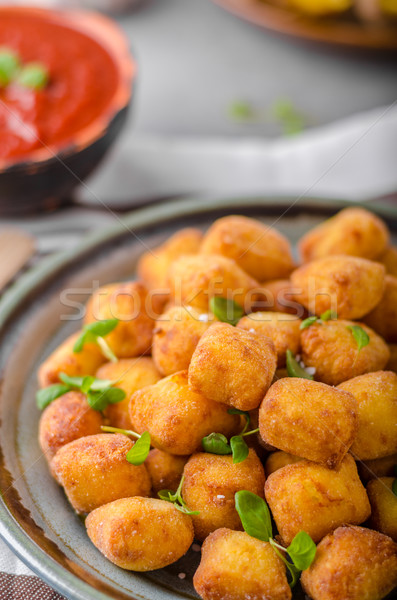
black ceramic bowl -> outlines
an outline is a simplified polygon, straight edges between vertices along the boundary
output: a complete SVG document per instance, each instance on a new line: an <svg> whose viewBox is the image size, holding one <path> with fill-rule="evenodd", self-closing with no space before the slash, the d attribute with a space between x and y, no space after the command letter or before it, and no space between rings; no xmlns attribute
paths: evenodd
<svg viewBox="0 0 397 600"><path fill-rule="evenodd" d="M52 23L57 23L80 32L93 39L110 55L118 74L113 96L105 111L84 128L80 129L67 146L55 151L50 148L44 148L32 151L25 160L18 161L0 161L0 213L4 215L23 215L27 213L54 208L69 199L74 188L82 182L89 175L102 159L121 130L126 119L131 99L132 85L136 69L135 63L129 52L128 43L123 33L113 21L99 14L83 11L59 11L28 7L7 7L0 7L0 18L5 11L16 16L21 14L43 19Z"/></svg>

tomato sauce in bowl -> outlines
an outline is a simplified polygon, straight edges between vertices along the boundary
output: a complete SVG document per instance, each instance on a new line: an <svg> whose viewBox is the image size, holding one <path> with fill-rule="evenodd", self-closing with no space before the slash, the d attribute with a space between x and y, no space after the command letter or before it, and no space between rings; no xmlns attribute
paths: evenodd
<svg viewBox="0 0 397 600"><path fill-rule="evenodd" d="M111 109L120 79L120 69L110 52L98 40L78 29L80 20L76 19L76 28L68 26L68 15L66 11L64 23L59 13L54 12L55 18L51 16L51 11L32 9L11 8L1 10L0 27L0 47L10 48L19 55L21 62L40 62L48 69L49 81L43 89L37 90L27 88L16 83L0 88L0 163L13 163L29 159L37 153L49 157L60 150L75 143L79 134L99 119L103 119ZM101 23L102 16L94 17Z"/></svg>
<svg viewBox="0 0 397 600"><path fill-rule="evenodd" d="M128 41L119 26L109 18L98 13L82 10L54 10L28 6L1 6L0 13L0 215L18 215L52 209L72 201L75 188L97 168L124 127L132 101L136 64L130 53ZM38 85L37 72L41 73ZM30 80L25 77L30 71Z"/></svg>

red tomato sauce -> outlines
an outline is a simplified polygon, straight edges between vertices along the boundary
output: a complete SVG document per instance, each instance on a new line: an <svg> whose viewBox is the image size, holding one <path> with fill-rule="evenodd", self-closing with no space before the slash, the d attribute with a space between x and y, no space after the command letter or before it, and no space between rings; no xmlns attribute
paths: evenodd
<svg viewBox="0 0 397 600"><path fill-rule="evenodd" d="M14 83L0 89L0 159L20 159L32 151L46 147L56 150L71 143L75 134L100 116L109 105L115 91L118 76L116 67L110 55L93 39L75 30L44 19L28 16L2 15L0 21L0 46L16 50L22 63L39 61L45 65L49 72L49 82L44 89L36 91L25 88Z"/></svg>

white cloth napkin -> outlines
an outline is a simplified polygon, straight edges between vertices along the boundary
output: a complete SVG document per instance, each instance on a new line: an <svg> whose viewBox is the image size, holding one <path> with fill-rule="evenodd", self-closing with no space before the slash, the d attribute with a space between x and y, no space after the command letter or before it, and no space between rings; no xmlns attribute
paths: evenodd
<svg viewBox="0 0 397 600"><path fill-rule="evenodd" d="M182 138L138 136L122 140L114 149L111 160L96 172L80 190L79 197L87 203L105 202L109 206L176 194L211 194L234 195L273 194L298 195L361 200L397 191L397 100L394 105L370 111L321 128L310 130L294 137L271 140L254 139Z"/></svg>
<svg viewBox="0 0 397 600"><path fill-rule="evenodd" d="M290 138L273 140L247 139L168 138L138 136L123 140L117 145L108 161L80 190L79 195L89 206L101 202L107 205L140 202L144 199L177 194L221 194L225 195L284 194L333 197L360 200L397 191L397 102L395 106L375 110ZM18 221L14 219L2 223L17 225L33 233L46 249L57 238L64 248L70 225L70 242L76 244L76 230L79 236L92 227L101 227L113 222L113 215L105 212L100 215L95 211L73 207L61 213ZM0 540L0 572L18 575L33 575ZM0 586L0 600L4 599ZM54 245L50 249L60 249Z"/></svg>

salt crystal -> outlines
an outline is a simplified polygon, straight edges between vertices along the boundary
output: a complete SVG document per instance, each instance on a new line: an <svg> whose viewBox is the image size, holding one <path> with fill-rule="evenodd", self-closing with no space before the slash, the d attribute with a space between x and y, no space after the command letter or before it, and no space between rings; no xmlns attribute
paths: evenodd
<svg viewBox="0 0 397 600"><path fill-rule="evenodd" d="M208 322L209 320L209 315L206 313L199 315L199 321L204 322Z"/></svg>

